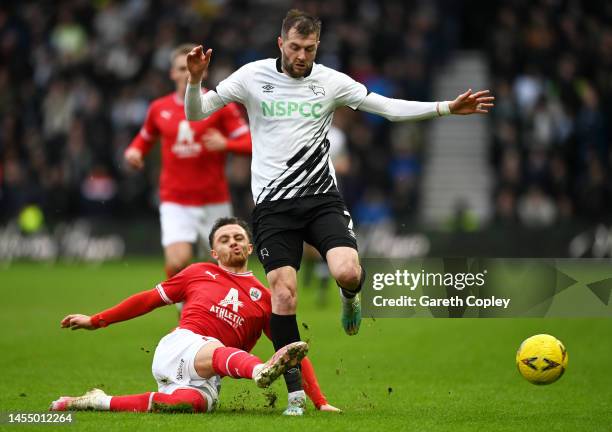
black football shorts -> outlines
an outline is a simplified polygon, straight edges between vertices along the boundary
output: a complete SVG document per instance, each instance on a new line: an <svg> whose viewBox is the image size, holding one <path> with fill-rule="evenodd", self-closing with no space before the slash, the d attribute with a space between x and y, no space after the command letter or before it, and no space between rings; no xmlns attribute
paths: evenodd
<svg viewBox="0 0 612 432"><path fill-rule="evenodd" d="M337 191L325 194L302 197L291 199L264 202L259 204L254 208L252 218L255 250L266 272L285 266L291 266L299 271L303 250L303 242L307 242L318 250L324 259L330 249L341 246L350 247L357 250L357 243L353 228L353 222L344 202Z"/></svg>

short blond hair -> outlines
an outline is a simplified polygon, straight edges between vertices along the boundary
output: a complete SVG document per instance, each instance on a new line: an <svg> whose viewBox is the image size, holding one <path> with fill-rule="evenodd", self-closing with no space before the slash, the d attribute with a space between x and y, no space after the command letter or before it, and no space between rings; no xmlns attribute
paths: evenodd
<svg viewBox="0 0 612 432"><path fill-rule="evenodd" d="M193 43L186 43L179 45L173 49L170 58L171 63L172 65L174 61L178 56L182 55L186 55L190 53L192 49L196 47L197 45Z"/></svg>

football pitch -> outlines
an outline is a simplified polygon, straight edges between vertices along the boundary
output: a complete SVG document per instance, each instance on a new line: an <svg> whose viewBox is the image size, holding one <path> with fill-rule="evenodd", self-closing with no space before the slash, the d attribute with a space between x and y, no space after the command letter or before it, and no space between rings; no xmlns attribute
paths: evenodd
<svg viewBox="0 0 612 432"><path fill-rule="evenodd" d="M310 342L310 354L323 390L330 403L344 410L342 414L316 412L310 404L306 415L300 418L282 418L287 396L282 379L265 392L249 381L224 378L218 410L212 414L151 414L74 412L74 423L60 428L64 430L118 431L137 430L185 431L190 429L247 431L282 430L322 431L391 430L436 431L612 431L612 319L364 319L359 336L345 336L339 322L339 302L336 290L329 286L327 307L316 306L316 289L300 284L298 316L302 338ZM113 305L133 293L151 288L163 278L161 260L134 259L97 266L62 264L51 265L19 263L0 268L1 311L0 316L0 412L45 412L50 402L61 395L78 395L95 386L113 395L138 393L157 390L149 368L157 341L177 325L177 311L168 306L136 319L92 332L60 329L59 320L68 313L92 314ZM519 376L514 363L515 353L522 339L537 333L550 333L565 343L570 357L566 375L550 386L534 386ZM253 352L265 360L272 354L272 345L264 336ZM3 430L45 430L45 426L14 426L1 424ZM263 280L261 269L253 262L258 277Z"/></svg>

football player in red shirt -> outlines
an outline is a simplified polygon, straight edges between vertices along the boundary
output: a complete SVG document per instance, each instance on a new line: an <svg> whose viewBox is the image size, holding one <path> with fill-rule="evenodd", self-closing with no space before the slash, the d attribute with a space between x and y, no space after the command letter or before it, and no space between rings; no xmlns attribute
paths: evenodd
<svg viewBox="0 0 612 432"><path fill-rule="evenodd" d="M185 57L195 45L186 44L178 47L172 52L170 78L175 84L175 92L155 100L150 105L144 125L124 153L125 161L134 169L144 168L144 157L160 137L162 158L160 181L160 213L162 244L164 248L166 274L169 279L188 265L193 257L193 244L200 239L206 247L210 248L206 239L215 219L232 214L229 191L225 173L225 164L227 152L251 154L251 138L248 126L237 105L229 104L205 120L193 122L186 121L184 110L184 97L188 74Z"/></svg>
<svg viewBox="0 0 612 432"><path fill-rule="evenodd" d="M50 409L58 411L75 410L158 412L180 411L203 412L213 411L217 404L221 377L253 379L259 387L266 387L289 367L301 360L304 389L319 411L340 411L328 403L320 389L311 362L304 356L307 350L306 342L297 342L283 347L266 363L249 353L263 332L270 338L269 321L272 309L270 292L247 269L247 260L253 249L247 223L239 219L228 217L217 220L210 234L211 254L218 264L208 263L192 264L175 276L151 289L134 295L115 306L92 316L77 314L68 315L60 322L63 328L92 330L137 317L164 305L183 301L184 305L179 327L161 339L156 349L152 366L153 374L158 384L158 391L124 396L111 396L96 388L80 397L61 397L52 403Z"/></svg>

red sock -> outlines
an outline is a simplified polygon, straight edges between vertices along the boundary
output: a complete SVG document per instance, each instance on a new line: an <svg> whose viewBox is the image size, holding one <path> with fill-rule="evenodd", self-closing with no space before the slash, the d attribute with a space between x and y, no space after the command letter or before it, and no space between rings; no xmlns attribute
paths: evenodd
<svg viewBox="0 0 612 432"><path fill-rule="evenodd" d="M153 412L191 413L202 413L207 411L207 401L200 392L194 389L177 389L172 394L154 393L151 410Z"/></svg>
<svg viewBox="0 0 612 432"><path fill-rule="evenodd" d="M177 389L171 394L167 394L155 392L149 392L142 394L122 396L115 396L111 398L110 411L153 412L207 412L207 401L196 389Z"/></svg>
<svg viewBox="0 0 612 432"><path fill-rule="evenodd" d="M146 393L133 395L119 396L112 396L110 404L110 411L120 411L143 412L149 412L149 405L152 393L148 392Z"/></svg>
<svg viewBox="0 0 612 432"><path fill-rule="evenodd" d="M212 364L215 372L222 377L227 376L234 378L246 378L251 379L253 374L253 368L263 362L257 357L240 349L228 347L220 347L215 350L213 354L213 360Z"/></svg>
<svg viewBox="0 0 612 432"><path fill-rule="evenodd" d="M308 357L306 357L301 361L302 381L302 385L304 390L309 397L313 402L317 408L328 403L325 397L320 388L313 366Z"/></svg>

